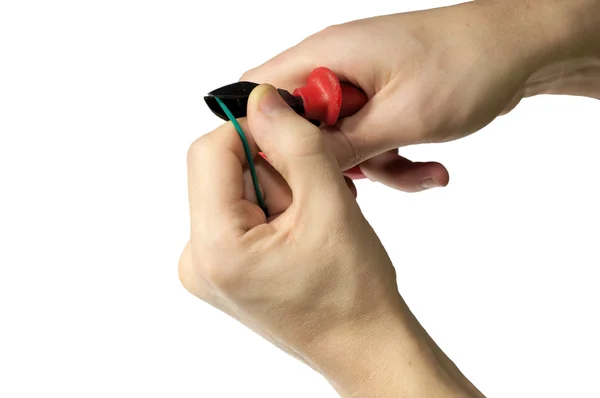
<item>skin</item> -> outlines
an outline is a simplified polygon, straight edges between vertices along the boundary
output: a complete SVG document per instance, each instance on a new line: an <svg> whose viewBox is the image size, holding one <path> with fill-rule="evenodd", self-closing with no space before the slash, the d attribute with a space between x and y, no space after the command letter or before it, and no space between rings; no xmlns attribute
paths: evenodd
<svg viewBox="0 0 600 398"><path fill-rule="evenodd" d="M296 358L320 372L343 397L483 397L435 343L410 312L397 289L396 276L392 262L355 201L355 186L341 172L359 163L367 176L395 188L414 192L430 186L444 186L449 181L446 169L438 163L413 163L396 155L397 147L426 142L444 142L469 135L516 106L522 98L540 94L567 94L600 97L600 1L582 0L482 1L432 10L367 19L326 29L243 76L243 80L265 82L292 90L317 66L326 66L364 90L371 100L362 111L323 132L290 110L271 85L261 84L250 96L247 118L240 121L249 139L264 197L272 215L267 219L256 203L242 145L230 122L194 141L188 153L188 163L191 236L179 262L179 275L184 287L197 297L232 316ZM360 42L369 43L360 52L355 49ZM269 162L258 156L259 148L267 155Z"/></svg>
<svg viewBox="0 0 600 398"><path fill-rule="evenodd" d="M438 163L413 163L397 155L399 147L423 143L436 143L458 139L477 131L499 116L512 110L522 98L543 94L583 95L600 99L600 21L598 0L500 0L471 2L449 7L365 19L330 27L310 37L258 67L245 73L240 79L270 84L290 90L305 84L306 76L317 66L327 66L342 78L362 88L371 100L357 115L345 119L325 132L343 171L359 164L364 174L374 180L403 191L413 192L428 188L447 185L449 181L448 171Z"/></svg>

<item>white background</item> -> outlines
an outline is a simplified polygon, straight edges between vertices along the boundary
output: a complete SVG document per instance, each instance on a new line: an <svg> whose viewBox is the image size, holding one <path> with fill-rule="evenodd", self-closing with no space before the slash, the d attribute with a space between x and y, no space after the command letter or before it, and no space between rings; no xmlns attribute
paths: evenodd
<svg viewBox="0 0 600 398"><path fill-rule="evenodd" d="M189 295L178 282L176 264L189 234L185 155L191 141L221 123L205 106L201 97L210 90L237 80L247 70L328 25L358 18L451 4L447 1L402 1L372 0L348 6L348 2L318 0L297 2L260 0L220 2L182 1L43 1L7 0L0 2L0 397L336 397L335 393L318 374L269 345L249 330ZM406 148L401 152L415 160L441 160L452 173L449 187L420 194L403 194L363 180L358 183L360 204L397 265L400 291L427 330L464 372L488 397L599 397L599 266L599 101L566 97L539 97L527 101L474 136L448 144Z"/></svg>

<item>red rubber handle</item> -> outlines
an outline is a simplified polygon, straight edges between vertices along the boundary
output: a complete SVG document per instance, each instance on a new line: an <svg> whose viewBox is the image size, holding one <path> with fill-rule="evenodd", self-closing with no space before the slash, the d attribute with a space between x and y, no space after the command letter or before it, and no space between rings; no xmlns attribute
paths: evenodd
<svg viewBox="0 0 600 398"><path fill-rule="evenodd" d="M304 116L309 119L321 121L328 125L334 125L339 119L353 115L357 112L367 103L368 99L366 95L358 88L351 84L339 81L337 75L327 68L320 67L312 71L308 77L306 86L296 89L293 94L302 98L304 106ZM345 172L345 175L353 179L362 179L367 178L361 170L359 165L358 165Z"/></svg>
<svg viewBox="0 0 600 398"><path fill-rule="evenodd" d="M302 98L304 107L304 117L313 120L317 120L328 125L334 125L339 119L353 115L361 109L367 102L368 98L360 89L349 83L340 82L338 77L330 70L324 67L320 67L312 71L307 80L307 84L303 87L297 88L293 93L294 96L299 96ZM367 178L358 165L343 173L352 179L360 179ZM259 153L263 158L267 159L263 153Z"/></svg>
<svg viewBox="0 0 600 398"><path fill-rule="evenodd" d="M309 119L321 121L328 125L333 125L341 118L347 117L353 115L365 105L368 99L366 95L358 88L348 83L341 83L336 75L330 70L324 67L320 67L312 71L307 80L307 84L303 87L297 88L293 94L302 98L304 106L304 116Z"/></svg>
<svg viewBox="0 0 600 398"><path fill-rule="evenodd" d="M338 119L340 119L354 115L356 113L367 103L368 99L366 95L359 88L349 83L343 82L341 83L342 93L342 103L340 113Z"/></svg>

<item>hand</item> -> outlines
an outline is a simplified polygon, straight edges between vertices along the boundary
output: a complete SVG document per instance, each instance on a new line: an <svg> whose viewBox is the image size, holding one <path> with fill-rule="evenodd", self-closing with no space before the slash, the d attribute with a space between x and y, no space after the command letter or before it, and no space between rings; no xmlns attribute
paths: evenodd
<svg viewBox="0 0 600 398"><path fill-rule="evenodd" d="M523 97L543 93L573 93L585 95L594 92L600 97L600 62L598 58L583 61L579 58L600 45L592 36L597 37L600 15L598 1L578 0L572 2L551 0L525 1L478 1L437 9L365 19L331 27L314 35L262 65L245 73L241 80L265 82L290 90L303 84L310 71L319 66L329 67L344 80L361 87L371 100L357 115L346 119L326 132L341 167L345 170L359 163L363 173L372 179L405 191L418 191L426 187L445 186L448 182L448 171L438 163L413 163L397 155L397 147L414 144L443 142L460 138L479 130L498 116L513 109ZM596 74L595 86L588 77ZM564 62L568 58L575 61Z"/></svg>
<svg viewBox="0 0 600 398"><path fill-rule="evenodd" d="M241 121L249 140L266 203L272 215L267 219L256 203L241 141L230 122L197 140L190 148L188 159L191 238L181 257L179 271L181 282L193 294L232 316L278 346L323 374L343 396L386 396L383 391L411 393L418 391L428 398L474 390L439 350L413 318L397 290L395 271L386 252L360 210L321 131L292 111L271 86L262 85L253 91L249 101L247 120ZM273 166L257 155L259 146Z"/></svg>

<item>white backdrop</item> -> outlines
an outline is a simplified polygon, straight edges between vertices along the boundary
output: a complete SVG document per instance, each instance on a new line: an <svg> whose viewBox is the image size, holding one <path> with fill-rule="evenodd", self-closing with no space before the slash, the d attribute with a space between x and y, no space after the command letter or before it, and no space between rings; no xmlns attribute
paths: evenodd
<svg viewBox="0 0 600 398"><path fill-rule="evenodd" d="M47 1L7 0L0 2L0 397L336 397L335 393L318 374L269 345L247 329L188 294L178 281L176 263L188 236L186 153L189 143L221 122L206 108L201 97L210 90L235 81L245 71L326 26L358 18L451 4L447 1L402 1L372 0L349 6L347 2L317 0L297 2L261 0L220 2L182 1ZM450 168L451 180L449 187L419 194L403 194L364 180L358 183L359 202L397 265L400 291L426 329L463 371L488 397L600 397L599 288L599 201L600 101L566 97L540 97L523 102L513 113L498 120L474 136L454 143L406 148L401 152L415 160L438 160Z"/></svg>

